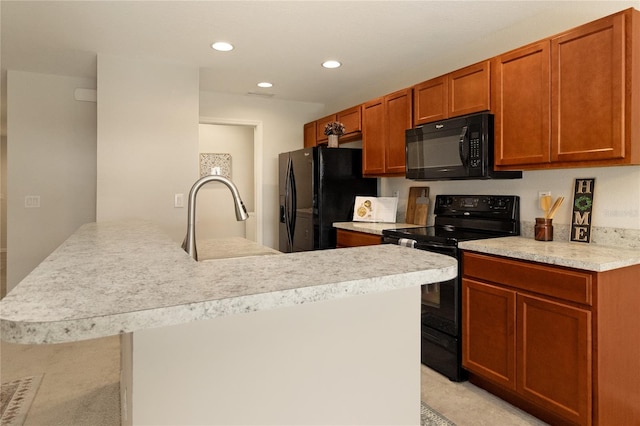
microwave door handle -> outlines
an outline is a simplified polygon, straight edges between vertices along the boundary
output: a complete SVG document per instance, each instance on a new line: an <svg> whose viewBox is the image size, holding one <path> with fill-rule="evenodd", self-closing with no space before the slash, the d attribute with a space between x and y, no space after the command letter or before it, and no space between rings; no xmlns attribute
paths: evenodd
<svg viewBox="0 0 640 426"><path fill-rule="evenodd" d="M460 159L462 163L465 167L468 167L469 162L468 153L468 149L466 153L465 150L465 143L468 126L463 126L459 141L459 153Z"/></svg>

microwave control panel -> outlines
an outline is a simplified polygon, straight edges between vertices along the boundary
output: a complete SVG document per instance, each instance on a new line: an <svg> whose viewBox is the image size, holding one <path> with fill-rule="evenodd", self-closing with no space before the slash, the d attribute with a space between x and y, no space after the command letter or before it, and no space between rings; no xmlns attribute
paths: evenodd
<svg viewBox="0 0 640 426"><path fill-rule="evenodd" d="M474 168L479 167L481 163L481 152L480 137L480 133L476 131L472 131L469 142L470 158L470 166Z"/></svg>

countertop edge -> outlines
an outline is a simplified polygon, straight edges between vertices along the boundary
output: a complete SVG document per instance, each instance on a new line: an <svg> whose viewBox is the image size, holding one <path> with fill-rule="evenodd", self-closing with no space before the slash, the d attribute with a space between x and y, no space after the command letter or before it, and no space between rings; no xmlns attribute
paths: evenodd
<svg viewBox="0 0 640 426"><path fill-rule="evenodd" d="M169 326L233 315L287 307L366 294L379 293L453 279L457 276L457 265L431 270L410 272L401 274L306 287L214 300L123 313L93 318L84 318L51 322L22 322L0 319L2 340L10 343L29 344L47 344L71 342L134 332L139 330ZM34 332L41 326L53 329L44 335ZM401 281L392 279L401 276Z"/></svg>
<svg viewBox="0 0 640 426"><path fill-rule="evenodd" d="M582 243L554 241L548 242L537 241L533 239L522 237L504 237L491 239L467 241L459 243L459 248L470 251L547 264L595 272L604 272L640 264L640 250L622 248L599 245L587 245Z"/></svg>
<svg viewBox="0 0 640 426"><path fill-rule="evenodd" d="M382 236L383 234L383 230L422 227L427 225L419 225L406 223L384 222L333 222L333 228L370 234Z"/></svg>

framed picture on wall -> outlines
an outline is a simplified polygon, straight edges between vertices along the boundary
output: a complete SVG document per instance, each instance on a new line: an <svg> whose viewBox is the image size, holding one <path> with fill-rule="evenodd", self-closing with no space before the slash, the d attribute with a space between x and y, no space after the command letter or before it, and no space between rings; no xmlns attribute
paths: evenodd
<svg viewBox="0 0 640 426"><path fill-rule="evenodd" d="M231 179L231 154L225 153L200 153L200 160L199 164L200 172L200 178L208 175L215 174Z"/></svg>

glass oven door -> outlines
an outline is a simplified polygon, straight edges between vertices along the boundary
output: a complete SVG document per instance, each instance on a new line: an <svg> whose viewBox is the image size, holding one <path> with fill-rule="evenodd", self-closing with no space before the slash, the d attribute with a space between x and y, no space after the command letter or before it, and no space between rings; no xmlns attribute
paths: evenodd
<svg viewBox="0 0 640 426"><path fill-rule="evenodd" d="M457 336L459 331L459 306L460 302L459 298L460 294L459 277L454 278L454 279L438 283L426 284L421 287L422 311L422 324L453 336ZM458 254L458 250L456 246L438 244L436 243L417 243L414 248L439 253L453 257L457 259Z"/></svg>

